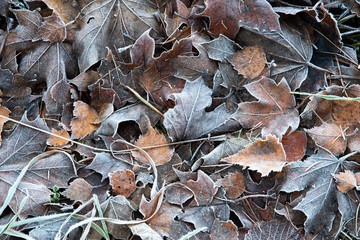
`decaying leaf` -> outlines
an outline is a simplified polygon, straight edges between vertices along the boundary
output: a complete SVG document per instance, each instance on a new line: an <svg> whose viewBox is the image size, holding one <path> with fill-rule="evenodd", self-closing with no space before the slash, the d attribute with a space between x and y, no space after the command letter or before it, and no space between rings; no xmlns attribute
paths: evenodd
<svg viewBox="0 0 360 240"><path fill-rule="evenodd" d="M271 135L268 135L265 140L259 139L248 145L242 150L238 153L229 157L223 159L221 160L229 163L238 164L245 167L249 167L250 170L254 170L259 172L263 177L268 175L272 171L276 172L280 172L286 163L286 157L284 149L282 145L277 138Z"/></svg>
<svg viewBox="0 0 360 240"><path fill-rule="evenodd" d="M277 220L272 220L274 221L266 222L261 222L258 227L256 224L255 227L246 234L245 239L246 240L265 240L269 239L290 240L303 240L304 238L305 237L301 236L301 232L297 229L289 222L285 222Z"/></svg>
<svg viewBox="0 0 360 240"><path fill-rule="evenodd" d="M1 106L0 107L0 115L5 116L5 117L9 117L10 112L11 111L6 108ZM3 129L3 127L5 123L7 120L3 118L0 116L0 147L1 145L2 140L1 135L1 133Z"/></svg>
<svg viewBox="0 0 360 240"><path fill-rule="evenodd" d="M267 59L266 61L266 56L264 51L262 47L258 46L250 46L252 47L247 47L241 50L236 52L230 59L229 57L229 62L233 65L234 69L240 74L247 78L253 79L259 76L260 74L264 69Z"/></svg>
<svg viewBox="0 0 360 240"><path fill-rule="evenodd" d="M306 195L294 209L295 210L302 211L307 217L304 226L307 233L312 231L319 232L324 235L327 235L331 228L336 215L338 204L336 185L333 176L342 170L343 161L342 159L338 159L331 153L322 150L311 156L304 161L290 162L285 170L286 178L281 190L285 192L305 191ZM351 166L351 164L345 163L345 166Z"/></svg>
<svg viewBox="0 0 360 240"><path fill-rule="evenodd" d="M300 121L298 112L295 108L295 100L285 79L281 80L279 84L276 84L274 80L263 77L263 78L255 82L250 83L244 86L250 92L249 93L260 100L257 102L252 102L240 103L237 111L234 115L235 119L240 122L243 127L248 128L255 128L259 127L262 128L262 137L271 134L277 136L280 140L288 130L293 131L298 127Z"/></svg>
<svg viewBox="0 0 360 240"><path fill-rule="evenodd" d="M47 144L52 146L56 146L57 147L62 146L68 143L70 141L60 138L56 137L52 135L47 139ZM70 136L66 130L62 129L59 130L51 129L51 133L64 137L68 139L70 139Z"/></svg>
<svg viewBox="0 0 360 240"><path fill-rule="evenodd" d="M165 145L168 143L165 138L165 136L158 131L151 127L150 122L149 120L148 125L148 132L144 135L140 136L138 140L136 141L135 145L140 148L159 145ZM174 151L174 149L171 149L170 146L164 146L162 147L157 147L148 149L144 149L144 151L148 153L155 163L155 165L161 165L166 163L170 161ZM138 160L144 163L149 164L149 160L148 159L142 152L138 151L132 151L132 155Z"/></svg>
<svg viewBox="0 0 360 240"><path fill-rule="evenodd" d="M79 201L84 202L90 199L92 194L93 186L86 181L86 180L82 178L78 178L71 182L70 185L62 194L67 197L75 201Z"/></svg>
<svg viewBox="0 0 360 240"><path fill-rule="evenodd" d="M321 126L315 127L306 131L316 143L317 144L331 151L334 155L338 155L344 153L347 143L346 138L344 138L344 134L343 131L339 125L335 123L323 123Z"/></svg>
<svg viewBox="0 0 360 240"><path fill-rule="evenodd" d="M72 131L71 138L74 139L81 139L88 135L92 134L98 127L99 122L100 124L100 120L97 112L93 109L87 104L81 101L78 101L74 103L74 114L75 118L72 120L71 125Z"/></svg>
<svg viewBox="0 0 360 240"><path fill-rule="evenodd" d="M194 195L194 199L196 203L196 205L209 205L212 201L214 196L218 190L218 188L210 177L203 172L203 171L199 170L197 175L197 179L196 181L192 180L187 181L186 184L192 191Z"/></svg>
<svg viewBox="0 0 360 240"><path fill-rule="evenodd" d="M223 178L216 181L216 185L222 187L226 190L227 196L231 199L235 199L241 195L245 190L245 183L243 174L239 173L230 173Z"/></svg>
<svg viewBox="0 0 360 240"><path fill-rule="evenodd" d="M347 192L355 187L357 187L357 182L355 174L352 171L348 170L343 171L345 172L340 172L337 174L335 174L333 175L336 180L338 190L342 192L343 193L347 193Z"/></svg>
<svg viewBox="0 0 360 240"><path fill-rule="evenodd" d="M130 196L135 190L136 189L135 178L135 174L130 170L124 170L126 171L122 171L114 172L109 174L110 182L111 185L114 193L126 197Z"/></svg>
<svg viewBox="0 0 360 240"><path fill-rule="evenodd" d="M282 140L283 147L285 151L286 155L287 162L292 162L300 160L303 158L306 152L307 142L307 138L305 133L300 131L296 131L294 132L284 136Z"/></svg>
<svg viewBox="0 0 360 240"><path fill-rule="evenodd" d="M215 219L214 223L212 226L211 232L210 235L212 239L238 239L238 228L231 220L225 221L220 221L219 219Z"/></svg>

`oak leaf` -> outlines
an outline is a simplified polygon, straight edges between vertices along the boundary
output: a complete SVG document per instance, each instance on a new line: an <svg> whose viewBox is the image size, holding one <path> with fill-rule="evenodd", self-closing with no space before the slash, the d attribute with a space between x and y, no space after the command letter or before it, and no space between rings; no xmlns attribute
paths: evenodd
<svg viewBox="0 0 360 240"><path fill-rule="evenodd" d="M242 150L238 153L229 157L223 159L221 160L229 163L238 164L261 173L262 177L267 176L272 171L276 172L280 172L286 163L286 157L285 152L282 145L277 138L271 135L268 135L265 140L259 139L247 145L244 150Z"/></svg>
<svg viewBox="0 0 360 240"><path fill-rule="evenodd" d="M263 128L261 132L263 137L267 135L272 134L276 136L280 139L290 129L291 132L297 129L300 121L298 112L295 108L295 100L285 79L281 80L279 84L276 84L274 80L264 77L259 80L245 85L245 87L250 94L259 99L257 102L250 102L240 103L234 117L245 128L253 128L258 127Z"/></svg>

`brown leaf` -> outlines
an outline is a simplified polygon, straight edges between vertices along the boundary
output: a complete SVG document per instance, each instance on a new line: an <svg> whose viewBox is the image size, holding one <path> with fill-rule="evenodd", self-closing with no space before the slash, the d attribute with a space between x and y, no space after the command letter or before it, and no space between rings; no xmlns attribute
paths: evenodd
<svg viewBox="0 0 360 240"><path fill-rule="evenodd" d="M286 155L287 162L294 162L300 160L304 157L306 151L307 143L307 138L305 132L297 131L294 132L284 136L282 140L282 142Z"/></svg>
<svg viewBox="0 0 360 240"><path fill-rule="evenodd" d="M344 138L343 131L339 125L335 123L329 123L329 124L324 122L321 126L315 127L306 131L311 137L315 142L317 144L329 150L335 155L339 155L345 152L347 142Z"/></svg>
<svg viewBox="0 0 360 240"><path fill-rule="evenodd" d="M125 197L129 197L135 190L136 189L135 176L134 172L130 170L125 170L127 171L122 171L114 172L109 174L110 182L111 185L114 193L118 194L116 195L121 195Z"/></svg>
<svg viewBox="0 0 360 240"><path fill-rule="evenodd" d="M47 6L55 11L61 18L65 23L69 23L71 21L75 19L75 18L79 13L81 9L91 1L92 0L83 0L74 2L68 1L47 0L43 0L43 1Z"/></svg>
<svg viewBox="0 0 360 240"><path fill-rule="evenodd" d="M187 181L186 184L192 190L194 195L194 199L196 203L196 205L209 205L212 201L214 196L218 190L218 188L210 177L202 171L200 170L199 169L197 179L196 181L192 180Z"/></svg>
<svg viewBox="0 0 360 240"><path fill-rule="evenodd" d="M78 102L74 102L74 118L71 123L72 132L71 137L73 139L81 139L88 135L92 134L98 127L96 124L100 122L100 120L97 112L87 104L81 101L76 101Z"/></svg>
<svg viewBox="0 0 360 240"><path fill-rule="evenodd" d="M357 182L355 174L352 171L348 170L343 171L345 172L340 172L332 176L336 179L337 185L338 190L342 192L342 193L346 193L350 190L357 186Z"/></svg>
<svg viewBox="0 0 360 240"><path fill-rule="evenodd" d="M233 65L234 69L240 74L241 74L245 77L251 79L253 79L259 76L264 69L267 61L265 53L262 47L258 46L250 46L252 47L247 47L237 52L229 58L229 62Z"/></svg>
<svg viewBox="0 0 360 240"><path fill-rule="evenodd" d="M274 80L263 77L263 78L255 82L250 83L244 86L249 92L249 93L260 100L256 102L250 102L240 103L237 111L235 115L236 120L242 124L244 128L250 128L261 127L262 129L261 133L263 137L267 135L272 134L276 136L280 139L289 129L292 131L296 130L300 121L298 114L298 110L294 109L295 105L295 100L293 94L291 94L290 89L285 79L284 79L277 85Z"/></svg>
<svg viewBox="0 0 360 240"><path fill-rule="evenodd" d="M248 145L241 151L237 154L223 159L222 161L241 165L245 167L249 167L250 170L254 170L259 172L263 177L268 175L272 171L276 172L280 172L286 163L286 157L284 149L282 145L277 138L271 135L268 135L265 140L259 139Z"/></svg>
<svg viewBox="0 0 360 240"><path fill-rule="evenodd" d="M260 30L269 32L274 31L279 31L280 28L278 20L278 16L273 10L269 3L264 0L246 0L240 1L234 0L228 1L208 0L206 3L206 8L202 15L209 16L210 20L210 31L216 35L223 34L230 38L234 38L241 26L245 26ZM262 17L258 18L260 14Z"/></svg>
<svg viewBox="0 0 360 240"><path fill-rule="evenodd" d="M11 111L4 107L0 106L0 115L7 117L9 117L9 115ZM8 121L0 116L0 145L1 147L2 140L1 135L3 128L4 124Z"/></svg>
<svg viewBox="0 0 360 240"><path fill-rule="evenodd" d="M235 239L239 239L238 232L238 228L234 223L234 222L230 220L226 221L220 221L220 220L216 218L213 224L211 229L210 236L212 240L220 240Z"/></svg>
<svg viewBox="0 0 360 240"><path fill-rule="evenodd" d="M163 145L168 143L166 140L165 136L158 131L151 127L150 122L149 120L148 127L148 131L145 135L141 135L135 144L137 147L142 148L146 147L159 145ZM151 158L152 158L156 165L156 166L164 164L170 161L174 151L174 149L171 149L170 146L166 146L162 147L157 147L148 149L144 149L144 151L148 153ZM144 163L149 164L149 162L147 158L139 151L132 151L132 155L138 160Z"/></svg>
<svg viewBox="0 0 360 240"><path fill-rule="evenodd" d="M47 140L47 144L53 146L57 147L65 145L70 141L63 139L62 139L51 135ZM64 137L69 139L70 137L70 136L67 131L63 129L57 130L55 129L51 129L51 133Z"/></svg>
<svg viewBox="0 0 360 240"><path fill-rule="evenodd" d="M72 182L71 182L69 187L63 192L61 193L65 196L75 201L79 201L84 202L90 199L92 195L93 187L92 185L82 178L77 178Z"/></svg>
<svg viewBox="0 0 360 240"><path fill-rule="evenodd" d="M227 195L229 198L230 199L235 199L241 195L245 190L245 185L244 178L243 174L239 173L229 173L229 174L225 176L225 177L216 181L216 186L223 187L226 191Z"/></svg>
<svg viewBox="0 0 360 240"><path fill-rule="evenodd" d="M47 41L52 43L65 41L66 35L66 28L65 24L60 17L58 17L54 12L51 16L44 18L44 22L43 23L39 29L38 34L37 36L39 40Z"/></svg>

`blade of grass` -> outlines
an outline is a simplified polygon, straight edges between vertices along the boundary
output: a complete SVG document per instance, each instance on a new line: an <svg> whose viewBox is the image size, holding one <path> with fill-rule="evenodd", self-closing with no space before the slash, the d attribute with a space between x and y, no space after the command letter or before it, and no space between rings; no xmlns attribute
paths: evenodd
<svg viewBox="0 0 360 240"><path fill-rule="evenodd" d="M345 97L338 96L332 95L328 95L314 94L302 92L291 92L291 93L300 95L313 96L322 98L330 100L335 100L352 101L360 101L360 97L355 98Z"/></svg>

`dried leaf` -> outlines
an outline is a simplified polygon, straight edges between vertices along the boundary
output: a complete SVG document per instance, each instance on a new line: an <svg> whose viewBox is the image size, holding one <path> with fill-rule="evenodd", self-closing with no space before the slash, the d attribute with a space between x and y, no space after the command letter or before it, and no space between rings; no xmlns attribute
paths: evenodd
<svg viewBox="0 0 360 240"><path fill-rule="evenodd" d="M247 47L237 52L229 58L229 62L233 65L234 69L240 74L247 78L253 79L259 76L264 69L267 61L265 53L262 47L258 46L250 46L252 47Z"/></svg>
<svg viewBox="0 0 360 240"><path fill-rule="evenodd" d="M306 233L314 232L327 235L331 229L337 212L338 202L333 174L336 174L340 171L342 171L342 164L351 168L351 164L338 159L330 153L324 151L320 151L316 154L311 156L304 161L290 162L285 170L286 174L286 178L281 190L289 193L303 191L307 194L295 208L294 206L294 210L302 211L307 217L304 225Z"/></svg>
<svg viewBox="0 0 360 240"><path fill-rule="evenodd" d="M139 223L141 224L131 225L129 227L134 235L140 236L142 240L163 240L163 239L159 233L154 230L148 225L145 223Z"/></svg>
<svg viewBox="0 0 360 240"><path fill-rule="evenodd" d="M209 16L210 20L210 31L216 35L223 34L230 38L234 38L241 26L248 26L261 31L268 31L266 32L277 31L280 29L278 19L279 16L273 11L269 3L264 0L252 0L236 1L238 0L224 1L208 0L206 3L206 8L202 15ZM261 14L262 18L257 17Z"/></svg>
<svg viewBox="0 0 360 240"><path fill-rule="evenodd" d="M277 138L271 135L268 135L265 140L259 139L249 145L245 146L245 149L240 151L239 153L223 159L221 160L230 163L238 164L261 173L262 177L267 176L272 171L276 172L280 172L286 163L286 159L285 152L282 145Z"/></svg>
<svg viewBox="0 0 360 240"><path fill-rule="evenodd" d="M47 140L47 144L53 146L59 147L60 146L66 145L69 141L61 138L56 137L51 135ZM63 129L57 130L55 129L51 129L51 133L64 137L70 139L70 136L67 131Z"/></svg>
<svg viewBox="0 0 360 240"><path fill-rule="evenodd" d="M210 234L211 239L235 239L239 239L238 231L238 227L230 220L226 221L220 221L220 220L216 218L213 225L212 226Z"/></svg>
<svg viewBox="0 0 360 240"><path fill-rule="evenodd" d="M71 182L69 187L63 192L61 193L65 196L75 201L79 201L84 202L88 200L92 197L92 194L93 186L86 181L85 179L81 178L77 178L72 182Z"/></svg>
<svg viewBox="0 0 360 240"><path fill-rule="evenodd" d="M307 78L309 65L311 66L310 61L313 54L313 49L309 34L304 25L294 27L287 23L281 25L281 31L273 32L261 32L259 33L257 29L253 29L241 30L237 37L238 42L242 45L247 46L261 46L265 51L269 62L274 61L277 65L271 68L271 77L273 78L278 82L284 78L287 80L288 84L292 90L299 88L304 80Z"/></svg>
<svg viewBox="0 0 360 240"><path fill-rule="evenodd" d="M307 143L307 138L305 133L300 131L296 131L292 133L284 136L282 140L282 142L286 155L287 162L294 162L300 160L304 157L306 151Z"/></svg>
<svg viewBox="0 0 360 240"><path fill-rule="evenodd" d="M302 240L305 238L301 236L300 231L295 228L294 227L290 222L281 222L278 220L272 220L274 221L266 222L261 222L259 226L260 227L255 227L246 234L245 239L246 240L266 240L270 239L287 240Z"/></svg>
<svg viewBox="0 0 360 240"><path fill-rule="evenodd" d="M173 94L175 101L175 107L167 111L164 115L164 125L167 130L168 134L173 141L198 138L207 134L212 134L230 131L236 127L238 127L236 123L231 120L233 114L228 110L224 104L218 106L213 112L206 112L205 108L210 106L212 101L211 96L211 90L205 86L203 79L200 78L191 82L187 82L182 92L177 94Z"/></svg>
<svg viewBox="0 0 360 240"><path fill-rule="evenodd" d="M211 59L222 62L226 62L226 59L237 52L241 48L237 43L232 40L221 34L219 35L220 36L209 42L206 42L201 44L207 51L207 53Z"/></svg>
<svg viewBox="0 0 360 240"><path fill-rule="evenodd" d="M49 203L51 191L47 189L55 186L62 187L66 187L69 179L76 176L75 170L71 159L63 153L56 153L40 159L29 168L16 190L14 197L10 203L11 209L16 213L23 198L28 194L30 197L20 213L20 217L23 218L30 214L37 216L44 215L47 211L46 203ZM46 142L47 136L46 134L30 128L18 125L11 135L4 140L0 149L0 187L3 191L0 195L0 205L3 204L9 189L15 182L20 172L28 163L32 159L44 151L46 147ZM50 131L42 119L38 118L30 122L24 114L21 122L25 123L43 130Z"/></svg>
<svg viewBox="0 0 360 240"><path fill-rule="evenodd" d="M261 127L262 129L261 133L263 137L267 135L272 134L276 136L280 139L288 130L292 131L296 130L300 121L298 114L298 110L294 109L295 105L295 100L285 79L284 79L277 85L274 80L263 77L263 78L255 82L250 83L244 86L250 92L249 93L260 100L257 102L250 102L240 103L237 111L235 115L236 120L240 122L244 128L252 128Z"/></svg>
<svg viewBox="0 0 360 240"><path fill-rule="evenodd" d="M339 172L338 174L334 174L333 176L335 179L337 183L337 189L343 193L347 193L350 190L357 186L357 183L355 175L352 171L348 170L343 171L345 172Z"/></svg>
<svg viewBox="0 0 360 240"><path fill-rule="evenodd" d="M158 131L151 127L150 122L148 124L148 132L144 135L140 136L138 140L136 141L135 145L140 148L159 145L165 145L168 143L165 138L165 136ZM149 154L149 155L153 160L157 166L160 165L164 164L170 161L172 157L174 150L175 149L171 149L168 145L163 147L159 147L147 149L143 150ZM139 151L132 151L132 155L138 160L144 163L149 164L149 160Z"/></svg>
<svg viewBox="0 0 360 240"><path fill-rule="evenodd" d="M112 187L114 193L125 197L129 197L135 190L136 189L135 176L134 172L130 170L125 170L127 171L119 171L111 173L109 173L110 183Z"/></svg>
<svg viewBox="0 0 360 240"><path fill-rule="evenodd" d="M239 173L230 173L223 178L216 181L216 186L223 187L226 191L227 195L229 198L230 199L235 199L241 195L245 190L245 183L243 174Z"/></svg>
<svg viewBox="0 0 360 240"><path fill-rule="evenodd" d="M71 137L73 139L81 139L91 134L96 130L99 129L97 125L100 121L98 114L98 113L87 104L81 101L78 101L74 103L74 118L71 123L72 132Z"/></svg>
<svg viewBox="0 0 360 240"><path fill-rule="evenodd" d="M315 142L316 144L321 146L329 150L335 155L339 155L343 153L345 151L347 143L346 139L344 139L343 131L339 125L335 123L323 123L321 126L315 127L306 131Z"/></svg>
<svg viewBox="0 0 360 240"><path fill-rule="evenodd" d="M202 205L209 205L212 201L214 196L218 190L218 188L210 177L203 172L203 171L199 170L198 173L197 179L196 181L192 180L187 181L186 184L192 191L194 195L194 199L196 203L197 206Z"/></svg>
<svg viewBox="0 0 360 240"><path fill-rule="evenodd" d="M9 117L9 115L11 111L4 107L0 106L0 115L7 117ZM5 123L6 122L8 121L0 116L0 148L1 146L2 140L1 135L2 129L3 131L3 127Z"/></svg>
<svg viewBox="0 0 360 240"><path fill-rule="evenodd" d="M41 40L51 42L51 43L60 42L64 41L66 37L66 28L65 24L60 17L53 13L51 16L44 18L44 22L43 23L39 29L37 37L38 39L36 40Z"/></svg>

